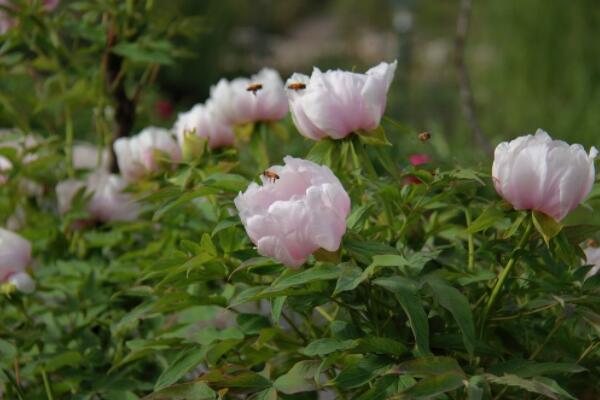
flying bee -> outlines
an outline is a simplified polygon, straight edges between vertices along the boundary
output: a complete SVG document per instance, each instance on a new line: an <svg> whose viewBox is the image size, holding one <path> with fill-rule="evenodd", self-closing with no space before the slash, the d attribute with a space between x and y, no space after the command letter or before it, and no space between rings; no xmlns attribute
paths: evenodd
<svg viewBox="0 0 600 400"><path fill-rule="evenodd" d="M422 132L418 134L418 139L422 142L426 142L431 138L431 134L428 132Z"/></svg>
<svg viewBox="0 0 600 400"><path fill-rule="evenodd" d="M291 83L286 87L289 89L296 91L301 90L306 88L306 84L305 84L301 82L294 82L296 83Z"/></svg>
<svg viewBox="0 0 600 400"><path fill-rule="evenodd" d="M277 180L280 179L279 175L274 172L267 170L265 170L262 174L269 182L273 183Z"/></svg>
<svg viewBox="0 0 600 400"><path fill-rule="evenodd" d="M255 96L257 92L263 88L263 85L260 83L252 83L247 86L246 90L253 93Z"/></svg>
<svg viewBox="0 0 600 400"><path fill-rule="evenodd" d="M588 247L598 247L598 243L593 239L589 239L586 244L587 244Z"/></svg>

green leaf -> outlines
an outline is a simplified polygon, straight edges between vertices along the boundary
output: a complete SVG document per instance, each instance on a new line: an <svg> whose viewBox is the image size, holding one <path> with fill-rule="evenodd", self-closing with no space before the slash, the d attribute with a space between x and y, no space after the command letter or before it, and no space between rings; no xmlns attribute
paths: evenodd
<svg viewBox="0 0 600 400"><path fill-rule="evenodd" d="M315 390L316 385L315 380L315 373L319 367L320 363L319 361L304 360L297 363L285 374L279 377L274 381L273 386L279 392L286 394L292 394Z"/></svg>
<svg viewBox="0 0 600 400"><path fill-rule="evenodd" d="M440 356L432 356L430 357L424 357L406 361L400 364L396 369L397 373L406 373L418 376L433 376L448 373L453 373L459 375L464 375L462 370L456 359L450 357Z"/></svg>
<svg viewBox="0 0 600 400"><path fill-rule="evenodd" d="M290 275L284 277L274 282L271 286L264 290L261 294L275 293L291 287L302 285L316 281L322 281L336 279L340 274L340 268L327 264L310 268L306 270Z"/></svg>
<svg viewBox="0 0 600 400"><path fill-rule="evenodd" d="M203 182L203 184L209 187L220 189L230 192L237 193L241 191L245 190L249 183L247 179L240 175L232 174L219 173L215 173L206 178Z"/></svg>
<svg viewBox="0 0 600 400"><path fill-rule="evenodd" d="M578 245L588 239L589 239L600 230L600 225L583 224L581 225L567 226L563 228L563 232L566 236L569 242L573 245Z"/></svg>
<svg viewBox="0 0 600 400"><path fill-rule="evenodd" d="M277 392L275 388L268 388L256 394L255 400L276 400L278 399Z"/></svg>
<svg viewBox="0 0 600 400"><path fill-rule="evenodd" d="M543 238L547 245L549 241L561 231L563 227L561 224L545 214L540 212L534 211L532 213L534 226Z"/></svg>
<svg viewBox="0 0 600 400"><path fill-rule="evenodd" d="M363 385L375 377L379 375L382 370L390 368L390 363L386 358L378 356L367 355L361 359L355 364L345 367L334 380L333 384L342 389L350 389L362 386Z"/></svg>
<svg viewBox="0 0 600 400"><path fill-rule="evenodd" d="M192 382L190 383L185 383L171 386L158 391L148 396L144 397L144 400L188 400L192 399L197 400L217 400L217 395L205 382Z"/></svg>
<svg viewBox="0 0 600 400"><path fill-rule="evenodd" d="M448 372L425 378L419 381L413 386L401 393L415 399L430 399L450 391L455 390L463 386L464 375Z"/></svg>
<svg viewBox="0 0 600 400"><path fill-rule="evenodd" d="M496 384L515 387L534 393L540 394L555 400L561 398L576 399L558 385L555 381L548 378L541 378L541 377L530 379L525 379L513 374L506 374L500 377L490 374L484 374L485 378L490 382Z"/></svg>
<svg viewBox="0 0 600 400"><path fill-rule="evenodd" d="M470 225L467 230L468 233L475 233L489 228L499 221L504 218L504 214L495 205L491 205L482 212Z"/></svg>
<svg viewBox="0 0 600 400"><path fill-rule="evenodd" d="M318 164L323 164L331 166L332 158L332 154L335 147L335 141L330 139L323 139L317 142L316 142L310 150L306 158L307 159L314 162Z"/></svg>
<svg viewBox="0 0 600 400"><path fill-rule="evenodd" d="M343 263L338 266L340 269L340 274L338 279L336 285L335 289L333 293L334 296L342 292L355 289L365 278L363 276L363 270L352 263Z"/></svg>
<svg viewBox="0 0 600 400"><path fill-rule="evenodd" d="M519 359L515 359L494 365L488 369L490 373L497 375L509 374L513 374L523 378L530 378L536 376L541 376L557 374L572 374L586 371L585 368L574 363L567 363L547 362L539 363L534 361Z"/></svg>
<svg viewBox="0 0 600 400"><path fill-rule="evenodd" d="M421 355L426 355L430 354L429 345L429 330L428 319L418 294L417 286L410 280L397 276L389 277L376 279L373 283L386 289L392 292L409 318L410 325L414 335L417 349Z"/></svg>
<svg viewBox="0 0 600 400"><path fill-rule="evenodd" d="M287 296L281 296L273 299L271 299L271 313L272 319L275 324L279 326L279 322L282 314L283 306L287 298Z"/></svg>
<svg viewBox="0 0 600 400"><path fill-rule="evenodd" d="M357 342L354 340L341 340L330 338L325 338L321 339L318 339L310 343L300 352L309 357L317 356L321 356L329 354L338 351L348 350L353 348L357 346Z"/></svg>
<svg viewBox="0 0 600 400"><path fill-rule="evenodd" d="M392 145L386 137L385 130L381 124L378 127L370 131L359 130L357 133L359 138L362 143L369 145L383 145L390 146Z"/></svg>
<svg viewBox="0 0 600 400"><path fill-rule="evenodd" d="M396 249L388 245L378 241L359 240L351 239L343 239L343 247L350 255L354 257L360 262L364 264L370 264L374 256L379 255L398 254Z"/></svg>
<svg viewBox="0 0 600 400"><path fill-rule="evenodd" d="M346 221L347 227L350 230L359 229L360 225L364 223L368 216L368 212L374 207L374 204L368 203L369 204L364 204L354 208L352 210L348 216Z"/></svg>
<svg viewBox="0 0 600 400"><path fill-rule="evenodd" d="M180 353L176 358L162 373L159 377L155 385L155 391L158 391L177 382L182 377L189 371L200 363L204 359L205 353L196 348L186 350Z"/></svg>
<svg viewBox="0 0 600 400"><path fill-rule="evenodd" d="M55 355L47 361L45 363L45 370L48 372L52 372L66 366L72 367L76 367L84 362L84 358L79 352L75 351L67 351L67 352Z"/></svg>
<svg viewBox="0 0 600 400"><path fill-rule="evenodd" d="M442 306L450 312L461 330L465 347L470 355L473 355L476 340L475 327L471 310L468 300L460 291L441 280L429 275L426 280L431 287L433 295Z"/></svg>
<svg viewBox="0 0 600 400"><path fill-rule="evenodd" d="M112 48L112 52L122 56L134 62L153 64L169 65L173 64L173 60L169 53L173 50L169 41L163 40L158 41L120 42Z"/></svg>
<svg viewBox="0 0 600 400"><path fill-rule="evenodd" d="M355 352L365 353L386 354L396 356L402 356L410 353L409 349L403 344L393 339L385 337L368 336L358 340L358 346L352 350Z"/></svg>

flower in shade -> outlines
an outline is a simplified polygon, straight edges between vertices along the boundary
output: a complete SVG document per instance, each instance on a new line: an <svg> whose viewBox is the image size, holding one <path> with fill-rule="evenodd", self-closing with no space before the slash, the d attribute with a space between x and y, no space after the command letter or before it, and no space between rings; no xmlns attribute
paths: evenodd
<svg viewBox="0 0 600 400"><path fill-rule="evenodd" d="M117 139L114 143L114 148L119 168L122 175L129 181L136 181L145 177L162 169L161 161L166 161L177 162L181 161L181 154L180 149L176 141L171 135L168 130L155 127L147 127L138 134L130 138L124 137Z"/></svg>
<svg viewBox="0 0 600 400"><path fill-rule="evenodd" d="M19 291L26 293L32 293L35 289L35 283L26 271L26 269L31 261L31 245L27 240L13 232L0 227L0 282L5 282L14 284Z"/></svg>
<svg viewBox="0 0 600 400"><path fill-rule="evenodd" d="M307 138L318 140L328 137L335 139L341 139L358 130L370 131L378 127L386 106L387 94L395 73L397 62L391 63L381 63L362 74L338 70L322 72L315 67L311 76L295 73L288 80L286 84L288 88L287 92L293 120L300 133Z"/></svg>
<svg viewBox="0 0 600 400"><path fill-rule="evenodd" d="M12 168L12 163L6 157L2 156L0 156L0 186L8 181L8 173Z"/></svg>
<svg viewBox="0 0 600 400"><path fill-rule="evenodd" d="M587 247L584 251L586 258L585 265L591 265L592 267L588 272L585 277L586 279L597 274L600 270L600 247Z"/></svg>
<svg viewBox="0 0 600 400"><path fill-rule="evenodd" d="M337 178L327 166L321 166L309 161L288 156L284 160L285 166L273 166L269 170L271 176L261 176L262 186L252 182L245 192L238 195L235 199L235 204L247 233L261 255L272 257L289 267L296 267L305 262L308 256L320 248L330 251L337 251L346 229L346 217L350 209L350 198Z"/></svg>
<svg viewBox="0 0 600 400"><path fill-rule="evenodd" d="M237 125L263 121L273 121L283 119L288 111L288 104L282 79L276 70L265 68L249 78L237 78L231 81L222 78L211 90L210 98L214 103L214 109L222 120L231 125Z"/></svg>
<svg viewBox="0 0 600 400"><path fill-rule="evenodd" d="M223 121L215 111L213 102L209 100L206 104L197 104L189 111L179 114L174 128L178 141L183 150L186 142L186 135L194 135L208 140L208 144L211 149L226 146L233 146L235 138L232 126Z"/></svg>
<svg viewBox="0 0 600 400"><path fill-rule="evenodd" d="M60 182L56 187L56 192L58 204L59 212L63 214L67 212L71 209L73 199L77 192L83 190L86 195L90 196L86 205L86 209L93 219L101 222L122 221L130 221L136 219L140 210L140 205L134 199L131 194L126 193L127 182L120 176L102 171L98 171L88 176L85 181L72 179Z"/></svg>
<svg viewBox="0 0 600 400"><path fill-rule="evenodd" d="M533 135L526 135L508 142L500 143L496 148L492 171L492 176L497 192L517 210L532 209L543 213L560 222L571 211L590 193L595 177L594 160L599 151L592 147L588 154L580 144L570 145L563 141L553 139L544 131L540 129Z"/></svg>

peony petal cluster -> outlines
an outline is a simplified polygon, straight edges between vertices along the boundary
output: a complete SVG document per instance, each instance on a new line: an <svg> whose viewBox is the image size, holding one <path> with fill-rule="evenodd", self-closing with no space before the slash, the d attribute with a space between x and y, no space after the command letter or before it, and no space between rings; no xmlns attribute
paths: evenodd
<svg viewBox="0 0 600 400"><path fill-rule="evenodd" d="M89 175L85 181L72 179L60 182L56 187L56 192L59 210L63 214L67 212L71 209L73 199L77 192L83 189L90 198L87 204L87 210L93 219L101 222L122 221L130 221L136 219L140 210L140 206L129 193L124 192L127 186L127 181L118 175L108 173L104 171L98 171Z"/></svg>
<svg viewBox="0 0 600 400"><path fill-rule="evenodd" d="M391 63L382 63L370 69L364 74L337 70L322 72L315 67L311 76L295 73L287 81L287 92L293 120L297 128L302 135L313 140L318 140L329 137L333 139L340 139L360 130L372 130L378 127L385 110L387 99L387 94L395 73L397 62Z"/></svg>
<svg viewBox="0 0 600 400"><path fill-rule="evenodd" d="M238 125L262 121L273 121L283 119L288 111L288 103L283 82L278 72L269 68L265 68L249 78L237 78L231 81L222 78L211 90L210 98L214 103L214 109L221 120L231 125Z"/></svg>
<svg viewBox="0 0 600 400"><path fill-rule="evenodd" d="M274 166L268 169L277 177L261 176L262 185L252 182L245 192L238 195L235 199L235 204L247 233L261 255L275 258L286 266L297 267L304 263L310 254L321 248L330 251L337 251L346 229L346 218L350 210L350 198L338 179L328 167L319 165L309 161L288 156L284 160L285 166Z"/></svg>
<svg viewBox="0 0 600 400"><path fill-rule="evenodd" d="M14 284L18 290L24 293L32 293L35 289L35 283L26 271L26 269L31 261L31 246L29 242L19 235L4 228L0 228L0 282L5 282Z"/></svg>
<svg viewBox="0 0 600 400"><path fill-rule="evenodd" d="M152 174L161 170L161 166L159 154L166 156L170 161L175 162L181 161L181 151L176 141L166 129L154 127L147 127L138 134L132 137L124 137L117 139L114 143L114 149L117 159L119 169L124 178L131 182L140 180Z"/></svg>
<svg viewBox="0 0 600 400"><path fill-rule="evenodd" d="M508 142L501 143L496 147L492 171L493 179L497 192L517 210L536 210L560 221L583 201L591 190L595 177L594 160L599 152L593 146L588 154L580 144L570 145L563 141L553 139L544 131L540 129L533 135L526 135Z"/></svg>
<svg viewBox="0 0 600 400"><path fill-rule="evenodd" d="M186 143L186 135L191 134L208 140L208 146L212 149L227 146L232 146L235 141L235 137L233 127L220 118L215 110L214 103L210 100L203 104L196 104L191 110L179 114L176 122L174 128L179 144L183 150Z"/></svg>

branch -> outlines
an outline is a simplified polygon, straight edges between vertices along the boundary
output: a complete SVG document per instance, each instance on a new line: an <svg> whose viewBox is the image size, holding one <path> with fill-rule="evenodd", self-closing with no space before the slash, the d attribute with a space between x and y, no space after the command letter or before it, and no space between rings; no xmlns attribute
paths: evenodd
<svg viewBox="0 0 600 400"><path fill-rule="evenodd" d="M122 70L123 62L123 57L112 52L112 48L116 45L117 40L114 27L111 23L107 36L107 42L104 56L103 65L105 72L107 88L115 103L115 113L116 129L111 139L110 148L112 154L111 161L111 172L115 173L119 172L113 147L114 141L119 138L128 136L133 128L135 118L136 100L127 96Z"/></svg>
<svg viewBox="0 0 600 400"><path fill-rule="evenodd" d="M471 10L472 4L472 0L461 0L459 12L457 20L457 26L455 42L455 62L458 74L460 88L461 104L462 111L466 118L474 139L477 144L488 153L492 153L493 149L489 141L483 133L479 124L471 84L468 69L465 62L465 47L468 34Z"/></svg>

